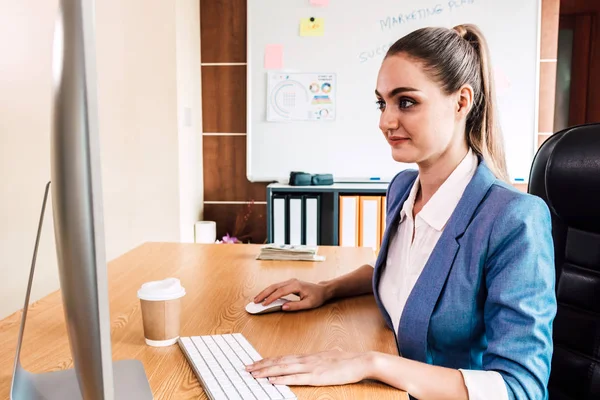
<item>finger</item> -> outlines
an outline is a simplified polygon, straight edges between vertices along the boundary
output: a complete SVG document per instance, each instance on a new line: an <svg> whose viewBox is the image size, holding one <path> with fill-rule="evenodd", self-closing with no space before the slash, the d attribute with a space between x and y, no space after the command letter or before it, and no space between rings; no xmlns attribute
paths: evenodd
<svg viewBox="0 0 600 400"><path fill-rule="evenodd" d="M356 357L355 353L348 352L344 352L339 349L335 349L331 350L327 350L317 353L316 352L316 356L326 359L330 360L345 359L351 359Z"/></svg>
<svg viewBox="0 0 600 400"><path fill-rule="evenodd" d="M304 300L296 301L291 301L283 305L282 308L285 311L295 311L313 308L313 305L310 298L305 298Z"/></svg>
<svg viewBox="0 0 600 400"><path fill-rule="evenodd" d="M257 370L279 364L285 364L298 363L302 357L295 355L288 355L286 356L270 358L265 358L247 366L246 369L249 371Z"/></svg>
<svg viewBox="0 0 600 400"><path fill-rule="evenodd" d="M266 288L264 289L255 296L254 301L255 303L259 303L263 301L266 297L278 288L283 285L287 284L289 282L285 281L287 282L280 282L270 285Z"/></svg>
<svg viewBox="0 0 600 400"><path fill-rule="evenodd" d="M299 290L299 285L296 281L292 283L288 284L277 289L274 292L267 296L263 303L265 306L278 299Z"/></svg>
<svg viewBox="0 0 600 400"><path fill-rule="evenodd" d="M269 286L263 290L257 295L255 296L254 301L256 303L260 303L268 296L276 290L281 287L290 283L291 281L292 280L287 280L289 281L280 282L273 284Z"/></svg>
<svg viewBox="0 0 600 400"><path fill-rule="evenodd" d="M278 364L266 367L261 369L255 370L251 372L252 376L256 378L264 378L269 377L290 375L302 373L306 373L311 371L313 367L309 364L297 363L278 363Z"/></svg>
<svg viewBox="0 0 600 400"><path fill-rule="evenodd" d="M275 364L276 363L276 359L272 358L264 358L260 360L246 366L246 370L249 371L258 370Z"/></svg>
<svg viewBox="0 0 600 400"><path fill-rule="evenodd" d="M317 386L318 384L311 373L298 373L296 374L292 374L272 377L268 378L270 383L277 385L285 385L292 386L299 385L306 386L310 385L313 386Z"/></svg>

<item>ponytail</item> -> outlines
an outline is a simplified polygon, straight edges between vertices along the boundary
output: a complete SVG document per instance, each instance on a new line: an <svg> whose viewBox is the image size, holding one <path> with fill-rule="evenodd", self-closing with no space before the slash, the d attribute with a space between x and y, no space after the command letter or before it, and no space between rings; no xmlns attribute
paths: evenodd
<svg viewBox="0 0 600 400"><path fill-rule="evenodd" d="M466 133L468 145L485 160L488 166L497 177L505 181L509 181L506 164L503 137L498 121L498 113L496 108L495 83L488 46L483 34L477 26L467 24L455 26L454 30L473 47L479 61L481 81L480 94L467 119Z"/></svg>
<svg viewBox="0 0 600 400"><path fill-rule="evenodd" d="M509 182L506 164L503 140L497 114L493 73L487 43L480 29L476 25L464 24L451 29L443 28L424 28L414 31L398 40L387 52L386 57L400 53L405 53L422 61L428 74L440 84L445 93L452 94L465 84L470 84L474 92L473 106L466 120L466 141L473 151L482 157L487 165L497 178Z"/></svg>

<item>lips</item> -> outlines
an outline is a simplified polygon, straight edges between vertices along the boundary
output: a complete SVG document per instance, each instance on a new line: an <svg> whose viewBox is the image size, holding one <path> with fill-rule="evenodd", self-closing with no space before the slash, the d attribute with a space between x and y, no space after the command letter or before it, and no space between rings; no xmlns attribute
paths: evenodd
<svg viewBox="0 0 600 400"><path fill-rule="evenodd" d="M398 145L404 143L410 139L406 137L392 136L390 137L387 138L387 139L390 145Z"/></svg>

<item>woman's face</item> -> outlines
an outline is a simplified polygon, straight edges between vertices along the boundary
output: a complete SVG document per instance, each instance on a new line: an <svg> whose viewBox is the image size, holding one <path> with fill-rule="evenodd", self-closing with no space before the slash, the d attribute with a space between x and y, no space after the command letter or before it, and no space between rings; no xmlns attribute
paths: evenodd
<svg viewBox="0 0 600 400"><path fill-rule="evenodd" d="M398 162L411 163L424 163L433 162L441 156L453 145L466 141L464 133L464 122L466 117L465 106L470 107L469 103L464 104L462 89L458 94L446 95L438 84L426 75L420 63L401 53L386 58L383 62L378 75L376 91L377 105L381 112L379 126L391 147L394 160Z"/></svg>

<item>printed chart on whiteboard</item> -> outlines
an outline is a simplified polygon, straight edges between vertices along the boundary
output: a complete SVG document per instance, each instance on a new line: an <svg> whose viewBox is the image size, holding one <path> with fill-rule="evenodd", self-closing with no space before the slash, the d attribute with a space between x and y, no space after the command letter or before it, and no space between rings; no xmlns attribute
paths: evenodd
<svg viewBox="0 0 600 400"><path fill-rule="evenodd" d="M320 121L335 120L335 113L336 75L332 73L296 73L268 72L267 101L267 121Z"/></svg>

